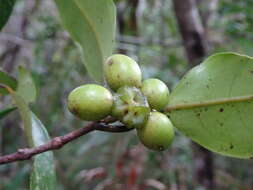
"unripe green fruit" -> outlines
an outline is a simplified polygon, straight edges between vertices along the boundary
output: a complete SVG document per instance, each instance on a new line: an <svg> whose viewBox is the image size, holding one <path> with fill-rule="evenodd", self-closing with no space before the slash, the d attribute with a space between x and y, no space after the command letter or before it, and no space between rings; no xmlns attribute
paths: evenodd
<svg viewBox="0 0 253 190"><path fill-rule="evenodd" d="M150 109L147 102L146 98L143 95L140 90L134 87L131 87L126 86L119 88L117 92L114 96L114 101L112 111L112 116L113 116L118 119L128 127L131 128L138 128L143 126L146 122L148 118L149 112L150 114Z"/></svg>
<svg viewBox="0 0 253 190"><path fill-rule="evenodd" d="M127 56L119 54L115 54L108 58L104 66L105 77L107 82L111 89L115 91L119 88L123 86L133 86L140 87L141 85L142 76L141 71L139 66L134 60Z"/></svg>
<svg viewBox="0 0 253 190"><path fill-rule="evenodd" d="M137 133L140 140L146 147L153 150L162 151L168 148L171 144L173 140L174 136L174 131L173 126L171 122L166 115L163 114L159 112L151 112L149 116L148 120L145 126L140 129L138 129L138 133Z"/></svg>
<svg viewBox="0 0 253 190"><path fill-rule="evenodd" d="M113 103L113 98L111 93L105 88L99 85L91 84L87 84L79 87L78 87L71 92L68 97L68 107L69 109L73 114L81 119L89 121L96 121L102 119L111 113L111 111Z"/></svg>
<svg viewBox="0 0 253 190"><path fill-rule="evenodd" d="M153 78L149 79L148 79L143 82L141 90L143 94L147 97L148 102L151 108L156 110L158 111L162 111L168 103L169 99L169 90L167 86L161 80Z"/></svg>

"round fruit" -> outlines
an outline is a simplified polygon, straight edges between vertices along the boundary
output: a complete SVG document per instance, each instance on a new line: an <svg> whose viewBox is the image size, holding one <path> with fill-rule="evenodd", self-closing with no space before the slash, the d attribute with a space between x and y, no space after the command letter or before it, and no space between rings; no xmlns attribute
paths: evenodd
<svg viewBox="0 0 253 190"><path fill-rule="evenodd" d="M69 94L68 101L68 107L70 111L71 112L76 116L84 120L91 121L96 121L102 119L108 115L110 114L112 108L113 102L113 98L110 92L105 88L99 85L91 84L86 84L88 85L83 85L75 89Z"/></svg>
<svg viewBox="0 0 253 190"><path fill-rule="evenodd" d="M147 97L148 102L151 108L156 110L158 111L162 111L168 103L169 99L169 90L167 86L161 80L153 78L149 79L148 79L143 82L141 90L143 94Z"/></svg>
<svg viewBox="0 0 253 190"><path fill-rule="evenodd" d="M116 91L119 88L123 86L133 86L140 87L141 85L142 76L141 71L139 66L134 60L127 56L119 54L115 54L108 58L104 66L105 77L107 82L112 90Z"/></svg>
<svg viewBox="0 0 253 190"><path fill-rule="evenodd" d="M143 95L140 90L135 87L131 87L126 86L119 88L117 92L114 96L114 101L112 111L112 116L113 116L118 119L128 127L131 128L138 128L144 125L146 122L148 118L149 112L150 114L150 109L148 105L147 99Z"/></svg>
<svg viewBox="0 0 253 190"><path fill-rule="evenodd" d="M145 126L140 129L138 129L138 136L141 142L148 148L153 150L162 151L168 148L171 144L173 140L174 136L174 131L172 123L170 121L167 116L159 112L151 112L147 122Z"/></svg>

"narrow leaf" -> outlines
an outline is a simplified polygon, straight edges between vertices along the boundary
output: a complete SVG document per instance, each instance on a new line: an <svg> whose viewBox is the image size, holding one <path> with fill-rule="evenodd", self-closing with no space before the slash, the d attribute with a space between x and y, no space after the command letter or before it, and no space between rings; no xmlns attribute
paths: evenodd
<svg viewBox="0 0 253 190"><path fill-rule="evenodd" d="M27 104L23 98L15 92L12 92L11 94L14 101L18 109L21 116L23 122L24 130L26 137L27 140L30 147L32 147L34 146L33 141L32 134L31 117L31 112Z"/></svg>
<svg viewBox="0 0 253 190"><path fill-rule="evenodd" d="M253 58L233 53L221 53L212 56L205 61L200 65L192 69L180 82L172 92L169 104L166 110L174 125L184 134L201 145L215 152L225 155L242 158L249 158L253 156L253 95Z"/></svg>
<svg viewBox="0 0 253 190"><path fill-rule="evenodd" d="M55 171L54 158L53 153L50 151L38 155L34 157L33 170L31 175L30 186L31 190L56 190L56 176ZM19 95L13 91L12 96L19 110L22 119L24 123L24 128L27 139L30 147L38 146L47 142L50 140L49 136L46 129L38 118L32 113L24 99Z"/></svg>
<svg viewBox="0 0 253 190"><path fill-rule="evenodd" d="M14 90L17 88L17 83L16 79L11 76L5 72L1 70L0 71L0 84L7 86L8 86ZM0 94L4 95L9 93L5 88L1 88L0 86Z"/></svg>
<svg viewBox="0 0 253 190"><path fill-rule="evenodd" d="M23 67L19 67L19 74L18 83L17 94L18 94L24 99L26 103L30 103L35 102L36 98L36 87L32 78L31 75L28 70L27 70Z"/></svg>
<svg viewBox="0 0 253 190"><path fill-rule="evenodd" d="M49 190L55 190L56 188L56 176L55 172L54 159L53 152L49 151L36 156L34 160L33 169L30 180L30 190L37 190L35 189L42 190L46 189ZM47 131L39 119L32 113L32 132L33 142L34 146L38 146L50 140L50 138Z"/></svg>
<svg viewBox="0 0 253 190"><path fill-rule="evenodd" d="M14 6L15 2L15 0L0 0L0 11L1 9L0 14L0 30L2 29L7 22L10 16Z"/></svg>
<svg viewBox="0 0 253 190"><path fill-rule="evenodd" d="M87 69L89 73L96 81L101 82L103 81L103 64L106 58L112 54L114 39L115 39L116 13L114 4L112 0L103 0L99 1L91 0L55 0L57 6L59 11L62 22L64 26L71 36L81 47L84 62Z"/></svg>

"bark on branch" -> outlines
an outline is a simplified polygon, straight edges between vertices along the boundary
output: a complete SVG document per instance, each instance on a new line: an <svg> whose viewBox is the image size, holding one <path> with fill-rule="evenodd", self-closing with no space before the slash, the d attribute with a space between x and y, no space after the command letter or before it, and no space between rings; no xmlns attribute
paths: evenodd
<svg viewBox="0 0 253 190"><path fill-rule="evenodd" d="M122 125L114 126L116 125L112 125L108 124L111 123L115 121L113 118L109 117L99 122L94 122L90 123L84 127L71 132L65 135L53 138L53 139L45 144L32 148L28 148L20 149L16 152L8 155L2 156L0 158L0 165L13 162L32 159L32 157L36 155L47 151L59 149L63 147L66 144L78 138L91 132L96 130L115 133L128 131L132 129L130 129Z"/></svg>

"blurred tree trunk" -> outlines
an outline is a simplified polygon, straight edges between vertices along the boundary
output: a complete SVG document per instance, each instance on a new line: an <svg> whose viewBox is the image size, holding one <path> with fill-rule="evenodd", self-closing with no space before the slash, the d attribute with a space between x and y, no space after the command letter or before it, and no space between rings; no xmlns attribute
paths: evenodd
<svg viewBox="0 0 253 190"><path fill-rule="evenodd" d="M204 0L206 1L201 0L197 0L197 4L199 8L200 14L201 19L204 27L205 28L209 26L210 22L212 22L214 19L218 4L219 1L217 0Z"/></svg>
<svg viewBox="0 0 253 190"><path fill-rule="evenodd" d="M200 63L207 53L207 42L205 36L205 31L201 22L200 16L198 10L197 5L195 0L173 0L174 8L176 17L178 24L179 29L181 34L183 43L187 57L190 66L194 66ZM193 142L193 146L195 169L195 178L198 183L202 185L207 189L214 189L214 184L213 157L212 153L205 149L194 143Z"/></svg>
<svg viewBox="0 0 253 190"><path fill-rule="evenodd" d="M117 4L117 16L118 26L119 36L130 35L134 37L137 37L138 35L138 26L137 11L139 4L139 0L130 0L126 1L123 1ZM119 53L126 54L127 54L127 50L120 47L118 49ZM130 9L129 15L126 15L126 13L128 13L127 9Z"/></svg>
<svg viewBox="0 0 253 190"><path fill-rule="evenodd" d="M38 8L40 1L28 0L26 0L24 5L23 12L21 17L16 16L16 20L10 23L13 25L9 25L10 31L16 31L15 36L18 38L22 39L26 39L26 31L30 23L29 22L29 16L33 14ZM4 47L5 45L5 49L4 53L0 56L0 62L4 64L3 67L5 71L10 73L13 70L18 58L20 53L21 53L22 48L22 44L11 41L10 42L7 38ZM8 34L8 29L7 27L6 33Z"/></svg>
<svg viewBox="0 0 253 190"><path fill-rule="evenodd" d="M130 0L129 3L131 6L132 7L130 15L129 26L130 29L134 34L136 37L138 34L138 29L137 14L137 10L139 2L139 0Z"/></svg>
<svg viewBox="0 0 253 190"><path fill-rule="evenodd" d="M206 54L207 52L207 43L205 39L204 33L204 29L202 24L200 18L196 4L195 0L173 0L175 13L178 24L179 29L182 37L183 43L188 60L190 65L193 66L197 65L203 58Z"/></svg>

